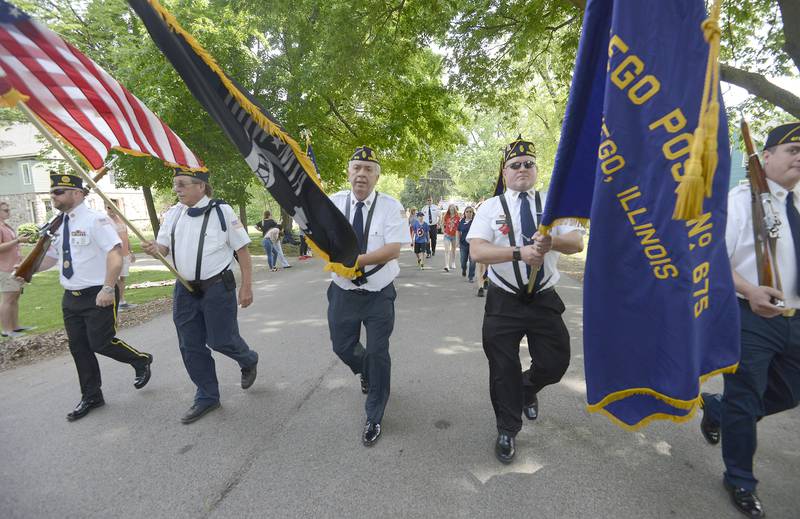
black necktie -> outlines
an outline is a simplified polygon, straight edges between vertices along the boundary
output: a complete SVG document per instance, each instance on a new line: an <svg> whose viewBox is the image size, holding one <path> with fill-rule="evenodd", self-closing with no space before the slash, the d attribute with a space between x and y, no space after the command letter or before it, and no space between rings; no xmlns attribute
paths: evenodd
<svg viewBox="0 0 800 519"><path fill-rule="evenodd" d="M433 225L432 216L432 210L430 205L429 204L428 209L429 225Z"/></svg>
<svg viewBox="0 0 800 519"><path fill-rule="evenodd" d="M529 245L533 243L532 237L536 230L536 224L533 217L527 192L520 192L520 210L521 230L523 237L523 245ZM538 291L544 274L544 264L538 271L534 283L534 292ZM530 278L531 270L531 266L526 264L527 277Z"/></svg>
<svg viewBox="0 0 800 519"><path fill-rule="evenodd" d="M62 228L62 273L66 279L70 279L74 273L70 249L70 242L69 219L68 215L65 214L63 219Z"/></svg>
<svg viewBox="0 0 800 519"><path fill-rule="evenodd" d="M795 253L795 262L797 266L796 274L797 278L797 283L795 288L798 294L800 294L800 214L796 208L793 199L793 192L789 191L787 195L786 204L786 209L789 226L793 241Z"/></svg>
<svg viewBox="0 0 800 519"><path fill-rule="evenodd" d="M362 208L364 207L365 203L360 201L356 203L356 208L355 213L352 224L357 238L358 239L359 249L361 253L365 253L364 240L364 225Z"/></svg>

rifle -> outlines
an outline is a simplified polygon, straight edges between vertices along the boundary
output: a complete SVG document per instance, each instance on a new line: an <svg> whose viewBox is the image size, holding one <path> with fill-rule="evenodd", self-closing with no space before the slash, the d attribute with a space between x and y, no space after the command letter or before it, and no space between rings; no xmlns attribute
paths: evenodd
<svg viewBox="0 0 800 519"><path fill-rule="evenodd" d="M63 222L64 213L61 212L39 228L39 237L33 249L23 260L14 271L13 276L24 279L26 283L29 283L41 264L50 245L55 236L55 234L61 226ZM110 162L97 171L94 181L96 182L102 178L117 159L115 156Z"/></svg>
<svg viewBox="0 0 800 519"><path fill-rule="evenodd" d="M758 274L758 283L762 286L768 286L782 291L776 256L776 247L780 232L780 219L772 204L771 194L766 180L766 176L751 138L747 122L743 118L740 125L748 160L747 169L751 193L751 204L753 229L756 252L756 263ZM781 308L785 307L785 302L773 297L773 304Z"/></svg>

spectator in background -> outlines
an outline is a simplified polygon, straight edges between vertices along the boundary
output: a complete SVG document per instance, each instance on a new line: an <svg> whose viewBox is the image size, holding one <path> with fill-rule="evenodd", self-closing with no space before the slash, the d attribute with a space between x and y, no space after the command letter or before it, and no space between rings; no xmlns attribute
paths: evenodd
<svg viewBox="0 0 800 519"><path fill-rule="evenodd" d="M430 238L426 252L428 258L435 255L436 251L436 246L438 234L438 228L441 217L441 211L437 204L433 204L433 199L430 195L427 200L428 204L419 210L424 214L424 220L429 226L429 236Z"/></svg>
<svg viewBox="0 0 800 519"><path fill-rule="evenodd" d="M270 229L279 227L276 221L271 218L271 213L268 209L263 214L263 220L255 224L255 226L262 234L262 239Z"/></svg>
<svg viewBox="0 0 800 519"><path fill-rule="evenodd" d="M276 266L277 256L277 247L274 245L280 241L280 233L278 227L276 226L270 228L265 234L262 242L267 258L269 268L272 272L276 272L278 270Z"/></svg>
<svg viewBox="0 0 800 519"><path fill-rule="evenodd" d="M475 213L474 209L469 205L464 211L464 217L459 221L457 231L460 254L460 261L462 277L467 277L467 263L468 265L468 280L470 283L474 282L476 265L475 261L470 258L469 250L469 243L466 239L473 221Z"/></svg>
<svg viewBox="0 0 800 519"><path fill-rule="evenodd" d="M457 208L454 204L450 204L442 220L443 222L444 245L445 251L445 260L444 269L447 273L451 268L455 270L456 266L456 261L457 237L459 221L459 216Z"/></svg>
<svg viewBox="0 0 800 519"><path fill-rule="evenodd" d="M414 232L413 228L415 223L417 219L417 211L416 207L410 207L407 214L408 220L409 230L411 241L410 240L412 250L413 250L415 241L414 236Z"/></svg>
<svg viewBox="0 0 800 519"><path fill-rule="evenodd" d="M135 261L135 257L130 248L129 233L126 225L121 219L113 210L113 208L106 206L107 215L112 221L115 229L121 240L121 250L123 261L119 279L116 284L119 291L119 300L118 309L121 310L133 308L138 305L127 303L124 296L126 278L129 274L130 266Z"/></svg>
<svg viewBox="0 0 800 519"><path fill-rule="evenodd" d="M285 256L282 249L282 241L286 241L284 237L283 229L278 228L279 230L279 238L277 242L274 242L274 246L276 251L276 262L280 264L283 269L292 268ZM290 243L295 244L294 239Z"/></svg>
<svg viewBox="0 0 800 519"><path fill-rule="evenodd" d="M423 270L424 267L424 258L423 254L425 254L429 243L429 227L428 223L424 221L424 213L420 211L417 214L417 219L413 222L412 231L414 238L414 251L417 257L418 263L418 267Z"/></svg>
<svg viewBox="0 0 800 519"><path fill-rule="evenodd" d="M10 216L10 206L5 202L0 202L0 294L2 298L0 302L0 325L2 325L1 337L17 337L30 328L26 327L20 327L18 321L18 305L22 284L15 279L13 275L14 266L20 263L22 258L20 245L21 241L17 236L15 232L6 222Z"/></svg>
<svg viewBox="0 0 800 519"><path fill-rule="evenodd" d="M310 259L311 255L305 236L305 234L301 227L300 232L299 260L305 260Z"/></svg>
<svg viewBox="0 0 800 519"><path fill-rule="evenodd" d="M261 222L256 223L255 227L262 232L262 244L266 250L267 246L265 242L267 233L272 229L278 229L279 235L278 240L271 243L275 259L270 265L270 270L277 270L275 267L276 262L279 262L283 268L291 268L291 266L286 259L282 249L280 237L280 226L271 216L271 212L267 209L263 214L263 218ZM269 251L267 254L269 263L270 255Z"/></svg>

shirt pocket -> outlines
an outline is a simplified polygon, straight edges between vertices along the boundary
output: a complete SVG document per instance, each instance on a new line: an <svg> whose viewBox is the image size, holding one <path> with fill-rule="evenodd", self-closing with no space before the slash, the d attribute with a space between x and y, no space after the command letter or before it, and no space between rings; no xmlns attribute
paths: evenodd
<svg viewBox="0 0 800 519"><path fill-rule="evenodd" d="M385 235L384 230L380 228L378 229L371 228L368 235L368 244L369 250L374 250L379 248L385 245Z"/></svg>
<svg viewBox="0 0 800 519"><path fill-rule="evenodd" d="M207 231L204 238L204 252L208 253L216 251L224 247L225 243L225 234L221 233L222 232Z"/></svg>

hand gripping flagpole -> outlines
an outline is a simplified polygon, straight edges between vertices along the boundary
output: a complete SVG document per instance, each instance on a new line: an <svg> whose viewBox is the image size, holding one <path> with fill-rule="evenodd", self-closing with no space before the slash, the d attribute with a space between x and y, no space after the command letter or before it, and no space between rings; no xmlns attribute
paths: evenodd
<svg viewBox="0 0 800 519"><path fill-rule="evenodd" d="M67 151L59 140L53 136L49 129L39 120L22 99L17 99L17 105L26 116L50 143L64 158L71 167L92 189L96 193L100 196L107 206L111 208L134 233L143 242L149 241L138 229L116 206L99 188L95 182L84 170L80 165ZM187 290L194 292L186 279L179 274L173 265L169 263L163 255L157 251L156 258L170 270L175 275L177 280L182 283Z"/></svg>

